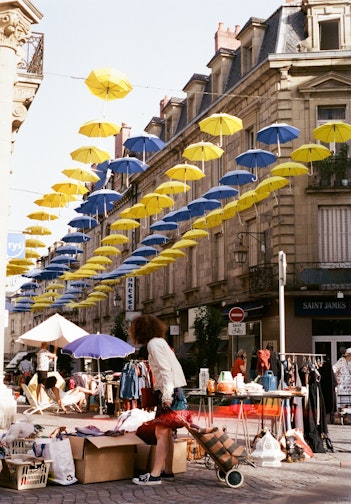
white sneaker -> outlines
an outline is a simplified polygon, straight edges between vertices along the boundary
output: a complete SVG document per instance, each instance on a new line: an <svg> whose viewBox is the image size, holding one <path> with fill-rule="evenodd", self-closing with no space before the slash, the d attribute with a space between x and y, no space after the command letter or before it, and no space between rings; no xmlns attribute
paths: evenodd
<svg viewBox="0 0 351 504"><path fill-rule="evenodd" d="M162 483L161 481L161 477L155 477L150 474L151 473L148 473L141 475L138 477L132 479L133 484L148 486L154 485L158 485Z"/></svg>

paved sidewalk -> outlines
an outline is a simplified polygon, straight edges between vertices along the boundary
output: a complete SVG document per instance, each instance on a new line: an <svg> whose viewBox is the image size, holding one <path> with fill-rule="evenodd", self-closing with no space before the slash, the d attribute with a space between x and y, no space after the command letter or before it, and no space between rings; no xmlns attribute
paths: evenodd
<svg viewBox="0 0 351 504"><path fill-rule="evenodd" d="M334 446L334 453L315 454L313 458L302 462L289 463L283 462L280 468L240 466L245 479L244 484L238 489L233 489L218 481L214 469L207 469L202 462L188 462L186 473L177 474L174 482L164 482L161 486L143 487L134 485L128 480L81 485L77 483L71 486L49 485L45 488L19 491L0 487L0 504L34 504L38 503L59 504L102 504L115 503L122 504L139 502L146 503L191 504L217 502L224 504L233 504L234 499L240 500L240 504L256 503L289 504L302 502L310 504L349 504L351 500L351 426L341 425L330 425L329 434ZM76 426L93 425L104 431L112 429L116 423L116 418L101 419L93 418L93 413L59 415L45 414L30 417L32 421L44 426L44 435L48 435L58 426L66 426L69 432L74 432ZM225 417L215 418L215 425L227 427L227 432L234 437L236 429L236 419ZM249 420L249 430L252 438L257 431L257 421ZM181 429L178 434L180 438L188 435L186 430ZM23 414L17 413L17 420L23 419ZM239 443L243 441L239 430Z"/></svg>

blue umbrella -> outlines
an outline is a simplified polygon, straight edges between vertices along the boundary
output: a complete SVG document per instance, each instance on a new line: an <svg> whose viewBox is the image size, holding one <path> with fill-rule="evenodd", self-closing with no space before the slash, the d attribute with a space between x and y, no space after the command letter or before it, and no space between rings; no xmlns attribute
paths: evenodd
<svg viewBox="0 0 351 504"><path fill-rule="evenodd" d="M113 190L107 189L101 189L91 193L88 197L85 203L82 204L77 211L80 213L84 213L94 215L94 214L98 215L105 214L114 207L114 202L120 200L122 196L119 192ZM85 211L81 212L82 208Z"/></svg>
<svg viewBox="0 0 351 504"><path fill-rule="evenodd" d="M80 287L84 289L85 288L90 287L90 282L89 282L82 280L74 280L76 281L71 281L70 284L71 287Z"/></svg>
<svg viewBox="0 0 351 504"><path fill-rule="evenodd" d="M167 221L166 221L163 219L151 224L150 226L150 230L155 231L153 230L162 231L174 230L178 228L178 226L177 222Z"/></svg>
<svg viewBox="0 0 351 504"><path fill-rule="evenodd" d="M263 128L257 132L257 140L269 145L276 144L278 147L278 156L280 156L280 144L285 143L297 138L299 136L300 130L297 128L289 125L285 123L275 123L267 127Z"/></svg>
<svg viewBox="0 0 351 504"><path fill-rule="evenodd" d="M35 301L29 297L27 296L26 296L22 298L17 300L17 298L15 301L16 305L23 304L33 304Z"/></svg>
<svg viewBox="0 0 351 504"><path fill-rule="evenodd" d="M108 173L109 160L107 160L102 163L98 164L94 170L95 173L99 176L100 180L95 183L94 184L94 189L96 190L101 189L105 186L109 179L110 175L109 171Z"/></svg>
<svg viewBox="0 0 351 504"><path fill-rule="evenodd" d="M258 167L265 167L271 164L276 161L276 155L268 151L260 149L250 149L234 158L238 165L242 165L255 170L255 176Z"/></svg>
<svg viewBox="0 0 351 504"><path fill-rule="evenodd" d="M135 173L143 172L148 168L147 164L137 158L133 157L122 157L111 161L109 164L109 169L114 173L122 173L126 174L127 184L128 187L129 176Z"/></svg>
<svg viewBox="0 0 351 504"><path fill-rule="evenodd" d="M45 267L43 271L56 271L61 272L68 271L71 269L65 264L55 264L50 263Z"/></svg>
<svg viewBox="0 0 351 504"><path fill-rule="evenodd" d="M61 238L61 240L67 243L81 243L89 241L91 238L90 236L81 232L77 232L73 233L68 233Z"/></svg>
<svg viewBox="0 0 351 504"><path fill-rule="evenodd" d="M213 187L205 193L203 195L204 198L209 199L220 199L218 200L225 199L231 197L233 197L237 195L239 191L227 185L221 185Z"/></svg>
<svg viewBox="0 0 351 504"><path fill-rule="evenodd" d="M67 301L75 299L77 299L77 296L75 294L71 293L65 293L56 301L63 301L63 300Z"/></svg>
<svg viewBox="0 0 351 504"><path fill-rule="evenodd" d="M130 152L134 152L143 153L143 161L145 164L145 152L156 152L164 148L166 144L158 137L154 135L145 133L138 136L128 138L123 144Z"/></svg>
<svg viewBox="0 0 351 504"><path fill-rule="evenodd" d="M215 199L209 199L202 197L194 200L189 203L188 202L187 208L188 207L193 217L204 215L206 212L212 210L221 206L221 204L219 200Z"/></svg>
<svg viewBox="0 0 351 504"><path fill-rule="evenodd" d="M39 294L33 290L25 290L24 292L27 297L33 296L33 297Z"/></svg>
<svg viewBox="0 0 351 504"><path fill-rule="evenodd" d="M143 265L148 263L150 261L144 256L138 255L140 256L134 255L136 256L131 256L128 258L124 260L124 264L135 264L139 265L139 264Z"/></svg>
<svg viewBox="0 0 351 504"><path fill-rule="evenodd" d="M79 216L75 217L68 222L68 225L76 228L87 229L95 227L98 223L98 221L94 218L88 215L81 215L83 216Z"/></svg>
<svg viewBox="0 0 351 504"><path fill-rule="evenodd" d="M233 170L228 172L223 176L219 180L220 184L226 184L236 186L241 186L253 182L257 182L257 177L252 173L246 170L236 169L238 170Z"/></svg>
<svg viewBox="0 0 351 504"><path fill-rule="evenodd" d="M75 255L83 253L83 251L80 247L71 245L67 245L57 248L55 251L56 254L60 255L62 254Z"/></svg>
<svg viewBox="0 0 351 504"><path fill-rule="evenodd" d="M162 245L166 243L171 239L166 236L161 234L155 233L150 235L149 235L142 240L141 243L144 245Z"/></svg>
<svg viewBox="0 0 351 504"><path fill-rule="evenodd" d="M184 206L177 210L170 212L163 217L163 220L167 222L180 222L190 220L193 216L190 210L187 206Z"/></svg>
<svg viewBox="0 0 351 504"><path fill-rule="evenodd" d="M20 286L21 290L27 290L34 289L38 288L38 286L36 282L27 282Z"/></svg>
<svg viewBox="0 0 351 504"><path fill-rule="evenodd" d="M63 294L80 294L84 292L84 289L75 287L71 288L67 289L67 291Z"/></svg>
<svg viewBox="0 0 351 504"><path fill-rule="evenodd" d="M63 271L61 270L56 271L50 270L41 270L41 272L36 274L36 278L39 280L51 280L55 279L63 274Z"/></svg>
<svg viewBox="0 0 351 504"><path fill-rule="evenodd" d="M154 255L156 255L159 253L158 250L151 246L141 246L134 250L131 255L133 256L137 256L140 255L146 257Z"/></svg>
<svg viewBox="0 0 351 504"><path fill-rule="evenodd" d="M135 348L119 338L106 334L89 334L80 338L79 338L65 346L61 351L63 354L67 354L77 358L92 358L97 359L99 383L99 390L100 416L102 416L102 401L101 386L100 363L100 359L104 360L111 358L123 358L135 352Z"/></svg>
<svg viewBox="0 0 351 504"><path fill-rule="evenodd" d="M51 260L51 263L58 264L62 263L65 264L69 264L73 263L78 262L78 260L72 256L64 254L59 254Z"/></svg>

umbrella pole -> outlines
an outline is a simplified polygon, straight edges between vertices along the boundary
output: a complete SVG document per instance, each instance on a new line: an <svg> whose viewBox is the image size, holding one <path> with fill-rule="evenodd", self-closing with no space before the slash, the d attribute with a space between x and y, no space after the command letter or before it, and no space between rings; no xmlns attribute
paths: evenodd
<svg viewBox="0 0 351 504"><path fill-rule="evenodd" d="M98 377L99 397L99 413L98 415L94 415L93 418L109 418L109 415L105 415L103 414L102 403L102 399L101 382L100 363L100 359L97 359L98 373Z"/></svg>

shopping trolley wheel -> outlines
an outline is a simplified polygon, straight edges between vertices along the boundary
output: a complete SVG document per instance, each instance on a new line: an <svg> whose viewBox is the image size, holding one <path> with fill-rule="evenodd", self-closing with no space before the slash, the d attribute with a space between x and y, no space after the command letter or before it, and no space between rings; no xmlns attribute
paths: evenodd
<svg viewBox="0 0 351 504"><path fill-rule="evenodd" d="M217 467L216 470L216 475L218 480L223 483L226 481L226 473L224 471Z"/></svg>
<svg viewBox="0 0 351 504"><path fill-rule="evenodd" d="M227 472L225 477L225 481L228 486L232 488L238 488L242 485L244 481L244 477L242 473L237 469L231 469L231 470Z"/></svg>

